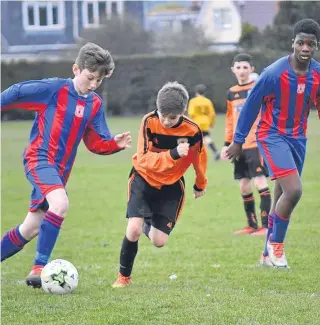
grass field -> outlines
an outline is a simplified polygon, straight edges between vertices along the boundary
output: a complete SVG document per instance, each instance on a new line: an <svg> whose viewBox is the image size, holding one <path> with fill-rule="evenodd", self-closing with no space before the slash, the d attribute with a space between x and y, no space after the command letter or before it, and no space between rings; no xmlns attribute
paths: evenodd
<svg viewBox="0 0 320 325"><path fill-rule="evenodd" d="M161 249L153 247L145 237L141 237L138 254L133 273L134 285L124 289L112 289L111 285L117 277L119 251L126 225L125 212L126 208L127 178L131 164L130 159L135 150L140 119L109 119L109 125L113 133L131 129L133 135L133 148L109 157L95 156L81 146L68 187L70 209L52 257L68 259L78 268L80 279L78 290L70 296L48 296L41 290L27 288L23 281L30 270L34 257L36 241L30 242L25 249L2 264L2 324L9 325L102 325L106 324L141 325L161 325L236 324L251 325L266 324L311 325L320 324L320 180L319 166L320 160L320 125L313 111L309 123L308 153L303 176L304 195L292 218L287 237L286 253L292 270L286 271L261 269L257 264L264 242L264 238L252 237L234 237L231 232L245 225L245 218L237 184L233 181L231 164L227 162L210 163L208 171L209 184L206 195L198 200L192 199L193 171L189 170L186 178L187 186L187 200L182 216L165 247ZM23 173L21 156L27 141L31 124L27 122L15 123L2 123L2 233L21 222L27 212L31 188ZM224 118L220 115L213 135L219 147L223 142ZM170 280L169 276L174 273L177 280ZM256 195L257 209L260 200Z"/></svg>

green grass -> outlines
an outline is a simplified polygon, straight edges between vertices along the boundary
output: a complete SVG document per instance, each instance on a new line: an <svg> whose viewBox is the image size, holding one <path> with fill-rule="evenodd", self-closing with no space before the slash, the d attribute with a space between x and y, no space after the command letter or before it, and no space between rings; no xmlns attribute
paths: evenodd
<svg viewBox="0 0 320 325"><path fill-rule="evenodd" d="M133 134L133 148L109 157L95 156L81 146L68 187L70 209L52 257L68 259L78 268L80 279L78 290L70 296L52 296L25 286L24 280L31 267L35 251L36 241L30 242L25 249L2 264L2 323L8 325L32 324L61 325L141 324L156 325L187 324L191 325L206 324L282 324L320 324L320 176L319 169L320 145L320 125L313 112L310 117L308 152L303 175L304 195L293 216L287 237L286 252L292 270L286 271L261 269L257 264L264 242L264 238L252 237L233 237L232 231L245 225L245 219L238 187L232 176L232 165L227 162L214 163L210 160L208 172L209 184L206 195L197 201L192 198L193 172L190 168L187 174L187 199L182 216L164 248L160 249L153 247L145 237L141 237L138 254L133 272L134 284L126 289L113 289L109 286L114 282L118 270L119 252L126 225L125 217L128 173L131 166L131 157L135 150L140 119L109 119L109 125L114 133L130 129ZM22 221L27 212L31 187L25 178L21 161L22 150L27 143L30 126L28 122L2 123L2 233ZM224 118L219 115L213 137L219 147L223 142ZM168 279L172 272L178 276L176 280Z"/></svg>

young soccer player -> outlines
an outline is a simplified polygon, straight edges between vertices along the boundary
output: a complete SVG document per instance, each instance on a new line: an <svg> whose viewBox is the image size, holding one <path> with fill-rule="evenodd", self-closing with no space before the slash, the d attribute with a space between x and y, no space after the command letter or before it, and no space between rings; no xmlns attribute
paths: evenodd
<svg viewBox="0 0 320 325"><path fill-rule="evenodd" d="M286 268L288 264L284 250L284 242L291 214L302 196L301 174L303 167L306 151L306 137L307 121L311 105L315 103L320 119L320 63L312 58L319 45L320 35L320 28L318 23L311 19L305 19L296 23L293 31L292 54L279 59L264 70L246 101L239 117L237 126L233 141L227 151L228 158L235 159L239 157L242 146L262 106L261 117L257 130L257 139L259 148L268 167L271 177L275 180L274 199L270 213L268 231L265 249L261 256L260 263L265 266L272 266Z"/></svg>
<svg viewBox="0 0 320 325"><path fill-rule="evenodd" d="M240 159L234 162L234 179L239 181L240 191L243 200L248 226L233 233L236 235L266 235L268 224L268 216L271 205L271 196L266 177L267 175L267 170L264 165L258 149L255 133L258 122L258 117L253 125L243 146L243 152ZM225 145L221 151L222 160L226 158L226 151L227 147L232 141L236 126L238 117L246 99L254 84L250 77L254 70L251 54L241 53L235 56L233 60L233 65L231 69L237 80L238 84L230 88L227 94L227 108L226 117L225 140ZM262 227L258 227L258 223L255 208L255 203L251 181L252 180L260 196L260 201L261 221Z"/></svg>
<svg viewBox="0 0 320 325"><path fill-rule="evenodd" d="M137 152L133 157L133 168L129 176L127 212L128 223L126 233L122 243L120 255L120 268L117 280L112 287L124 287L131 284L131 274L134 262L138 249L138 241L143 229L143 231L155 247L161 247L165 245L181 213L185 198L185 185L183 175L192 163L196 173L194 189L194 198L204 195L207 183L206 175L207 157L201 130L197 125L184 115L188 102L188 93L184 86L176 82L169 82L164 85L158 93L156 102L157 110L145 115L141 124L138 142Z"/></svg>
<svg viewBox="0 0 320 325"><path fill-rule="evenodd" d="M93 91L101 85L104 78L112 75L115 65L109 52L92 43L87 43L80 50L73 68L74 79L60 79L56 78L33 81L21 82L10 87L1 94L1 106L3 110L14 108L37 111L30 137L30 142L24 153L24 167L26 176L33 187L29 211L23 223L8 231L1 240L1 262L20 251L28 242L38 235L37 249L32 270L26 280L27 284L37 288L41 286L40 274L43 267L47 264L56 242L62 224L67 214L69 202L65 188L74 162L79 144L82 139L89 150L95 154L108 155L128 147L131 141L130 133L126 132L112 137L106 123L103 103L101 98Z"/></svg>
<svg viewBox="0 0 320 325"><path fill-rule="evenodd" d="M202 84L198 84L195 89L195 97L190 100L188 108L188 114L192 120L198 124L203 134L205 144L209 146L209 147L213 152L215 161L220 159L220 153L217 149L210 135L210 129L214 126L216 113L215 112L214 106L211 100L205 97L206 86Z"/></svg>

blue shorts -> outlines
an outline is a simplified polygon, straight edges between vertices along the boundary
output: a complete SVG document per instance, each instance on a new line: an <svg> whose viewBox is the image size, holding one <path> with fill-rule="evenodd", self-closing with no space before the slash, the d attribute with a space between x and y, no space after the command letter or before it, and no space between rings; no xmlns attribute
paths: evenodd
<svg viewBox="0 0 320 325"><path fill-rule="evenodd" d="M300 139L290 138L277 134L272 134L263 138L261 137L257 139L258 146L261 154L268 168L271 179L275 179L287 176L291 174L297 173L301 175L305 159L306 149L306 139Z"/></svg>
<svg viewBox="0 0 320 325"><path fill-rule="evenodd" d="M47 201L45 198L48 193L56 189L61 188L65 188L64 181L59 174L58 170L55 166L51 165L39 165L25 174L27 178L33 187L31 195L31 200L29 209L30 213L40 209L47 212L49 206Z"/></svg>

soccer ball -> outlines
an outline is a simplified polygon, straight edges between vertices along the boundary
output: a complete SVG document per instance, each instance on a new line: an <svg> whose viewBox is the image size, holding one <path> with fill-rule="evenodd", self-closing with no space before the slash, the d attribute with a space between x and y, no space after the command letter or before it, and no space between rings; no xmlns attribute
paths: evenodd
<svg viewBox="0 0 320 325"><path fill-rule="evenodd" d="M48 263L43 269L41 273L41 279L42 287L46 293L57 294L69 294L73 292L77 288L78 284L78 279L79 279L77 270L72 263L62 259L57 259Z"/></svg>

